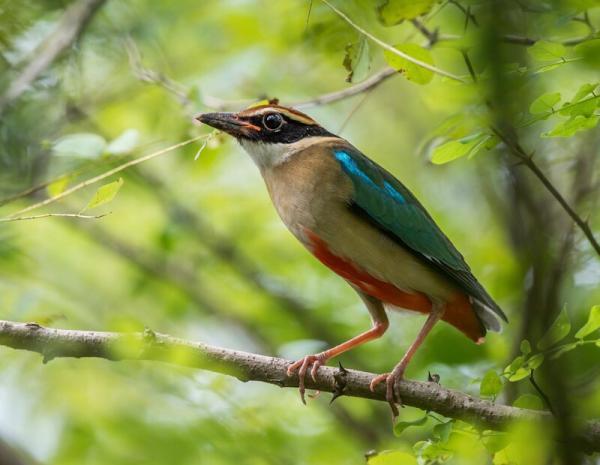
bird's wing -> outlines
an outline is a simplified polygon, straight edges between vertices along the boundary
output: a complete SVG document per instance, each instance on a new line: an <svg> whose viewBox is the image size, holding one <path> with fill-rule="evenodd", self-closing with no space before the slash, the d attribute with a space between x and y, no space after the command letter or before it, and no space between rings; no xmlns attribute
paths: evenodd
<svg viewBox="0 0 600 465"><path fill-rule="evenodd" d="M486 318L485 311L490 310L507 322L506 316L473 275L463 257L441 230L413 194L392 175L357 150L345 147L334 150L334 155L344 171L351 179L354 189L352 201L354 206L379 228L428 264L446 276L460 288L485 307L480 316L488 329L499 329L499 324Z"/></svg>

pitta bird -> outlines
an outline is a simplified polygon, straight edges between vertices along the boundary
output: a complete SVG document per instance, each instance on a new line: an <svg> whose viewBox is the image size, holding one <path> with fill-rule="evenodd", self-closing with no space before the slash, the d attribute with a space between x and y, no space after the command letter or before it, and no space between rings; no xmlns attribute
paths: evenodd
<svg viewBox="0 0 600 465"><path fill-rule="evenodd" d="M381 382L386 381L386 398L396 415L400 399L396 387L413 355L436 323L441 319L453 326L477 343L482 342L487 330L500 330L500 319L507 321L503 312L477 280L462 256L411 192L391 174L366 156L346 140L329 132L309 116L294 109L271 102L234 113L207 113L196 116L196 120L234 136L259 168L277 212L290 231L316 258L347 281L362 299L372 319L372 328L341 344L317 354L307 356L289 366L287 375L298 374L300 395L304 403L305 380L308 370L314 379L318 369L330 359L352 348L382 336L389 326L386 309L404 309L428 315L424 325L400 361L391 372L375 377L371 383L371 389Z"/></svg>

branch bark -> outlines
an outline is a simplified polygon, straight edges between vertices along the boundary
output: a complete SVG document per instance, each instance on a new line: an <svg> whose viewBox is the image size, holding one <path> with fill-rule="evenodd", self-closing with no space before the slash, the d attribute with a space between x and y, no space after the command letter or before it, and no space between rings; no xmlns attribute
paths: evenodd
<svg viewBox="0 0 600 465"><path fill-rule="evenodd" d="M142 333L121 333L71 330L45 328L33 323L18 323L0 320L0 345L22 350L34 351L42 354L46 362L58 357L98 357L114 361L133 360L158 361L198 368L235 377L242 381L259 381L283 387L298 387L297 375L287 376L286 371L290 362L286 360L212 346L149 331ZM487 429L504 430L511 422L520 420L544 422L551 421L552 417L549 412L523 409L495 404L431 383L403 380L400 384L400 394L405 404L476 424ZM368 386L374 374L351 370L341 371L331 367L321 367L314 381L307 377L307 388L373 400L385 401L385 386L379 385L373 393ZM579 438L585 448L590 451L600 451L600 421L589 421L584 425Z"/></svg>
<svg viewBox="0 0 600 465"><path fill-rule="evenodd" d="M12 102L20 97L29 87L62 53L76 41L99 8L104 4L106 0L79 0L68 7L60 19L56 28L49 37L45 39L34 53L33 57L0 98L0 114Z"/></svg>

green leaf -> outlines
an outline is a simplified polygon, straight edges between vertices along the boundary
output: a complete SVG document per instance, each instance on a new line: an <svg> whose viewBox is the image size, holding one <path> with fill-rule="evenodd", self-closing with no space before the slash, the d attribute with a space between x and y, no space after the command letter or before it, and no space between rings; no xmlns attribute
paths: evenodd
<svg viewBox="0 0 600 465"><path fill-rule="evenodd" d="M523 394L518 398L514 401L513 406L520 408L536 410L543 410L544 408L542 400L538 396L531 394Z"/></svg>
<svg viewBox="0 0 600 465"><path fill-rule="evenodd" d="M393 53L388 50L384 50L384 58L389 65L403 75L409 80L419 84L427 84L433 79L434 73L431 71L413 63L402 57ZM416 44L408 43L395 45L396 49L413 58L430 65L434 65L434 61L430 51Z"/></svg>
<svg viewBox="0 0 600 465"><path fill-rule="evenodd" d="M501 380L497 373L493 370L489 370L484 376L481 382L480 387L480 395L483 397L495 397L501 392L503 385Z"/></svg>
<svg viewBox="0 0 600 465"><path fill-rule="evenodd" d="M520 350L523 355L528 355L531 351L531 346L528 340L523 340L520 345Z"/></svg>
<svg viewBox="0 0 600 465"><path fill-rule="evenodd" d="M97 190L92 198L82 212L102 205L112 201L114 199L124 182L122 178L119 178L118 180L107 184L102 186Z"/></svg>
<svg viewBox="0 0 600 465"><path fill-rule="evenodd" d="M65 191L70 181L70 176L65 176L60 178L48 185L46 189L50 197L53 197L60 194Z"/></svg>
<svg viewBox="0 0 600 465"><path fill-rule="evenodd" d="M379 453L369 457L367 463L369 465L417 465L417 461L415 457L407 452L397 451L383 451Z"/></svg>
<svg viewBox="0 0 600 465"><path fill-rule="evenodd" d="M428 416L426 414L421 417L414 420L405 421L397 420L393 427L393 431L396 436L400 436L404 430L410 427L415 426L420 426L426 423Z"/></svg>
<svg viewBox="0 0 600 465"><path fill-rule="evenodd" d="M433 151L431 159L432 163L437 164L444 164L467 155L471 157L478 153L493 137L487 134L478 133L456 140L450 141L436 147Z"/></svg>
<svg viewBox="0 0 600 465"><path fill-rule="evenodd" d="M593 115L595 111L597 103L596 99L592 98L593 99L586 99L582 101L573 103L568 102L560 109L559 113L564 116L570 116L575 117L581 115L585 117L589 117Z"/></svg>
<svg viewBox="0 0 600 465"><path fill-rule="evenodd" d="M432 431L434 436L438 438L442 442L446 442L448 439L452 431L454 423L454 419L446 422L438 424L434 426Z"/></svg>
<svg viewBox="0 0 600 465"><path fill-rule="evenodd" d="M596 305L591 308L588 318L587 322L576 332L575 337L578 339L582 339L600 328L600 305Z"/></svg>
<svg viewBox="0 0 600 465"><path fill-rule="evenodd" d="M542 137L570 137L580 131L594 128L597 124L600 117L596 116L586 117L582 115L578 115L558 124L550 131L542 134Z"/></svg>
<svg viewBox="0 0 600 465"><path fill-rule="evenodd" d="M581 59L584 63L595 67L600 65L600 39L594 39L585 41L575 46L573 50L575 55Z"/></svg>
<svg viewBox="0 0 600 465"><path fill-rule="evenodd" d="M127 154L131 152L135 149L139 142L139 132L134 129L127 129L121 134L107 145L105 151L110 154L120 155L123 154Z"/></svg>
<svg viewBox="0 0 600 465"><path fill-rule="evenodd" d="M581 100L589 95L593 93L597 86L598 88L598 83L588 83L582 85L574 96L572 100L572 102L577 102Z"/></svg>
<svg viewBox="0 0 600 465"><path fill-rule="evenodd" d="M537 346L540 350L546 350L559 342L569 334L571 326L568 314L566 308L563 308L552 325L538 343Z"/></svg>
<svg viewBox="0 0 600 465"><path fill-rule="evenodd" d="M377 7L379 21L386 26L392 26L397 24L406 19L413 19L428 12L436 2L436 0L386 0Z"/></svg>
<svg viewBox="0 0 600 465"><path fill-rule="evenodd" d="M529 358L526 362L525 367L529 370L534 370L538 368L543 362L545 358L544 354L540 353L538 353Z"/></svg>
<svg viewBox="0 0 600 465"><path fill-rule="evenodd" d="M510 382L516 382L530 375L530 371L529 367L525 366L525 356L522 355L517 357L512 361L510 365L505 368L504 375Z"/></svg>
<svg viewBox="0 0 600 465"><path fill-rule="evenodd" d="M99 135L91 133L77 133L64 136L58 139L53 143L52 150L55 155L62 156L74 156L84 158L95 158L99 156L103 153L106 146L106 142L104 138Z"/></svg>
<svg viewBox="0 0 600 465"><path fill-rule="evenodd" d="M370 56L368 40L362 35L359 42L347 45L345 49L346 53L343 61L343 65L348 72L346 80L348 82L356 83L366 78L370 69Z"/></svg>
<svg viewBox="0 0 600 465"><path fill-rule="evenodd" d="M561 94L557 92L555 93L547 93L543 94L534 100L530 105L529 110L531 114L538 114L542 113L551 112L554 110L554 106L561 100Z"/></svg>
<svg viewBox="0 0 600 465"><path fill-rule="evenodd" d="M512 382L516 382L521 380L529 376L530 376L530 370L524 367L520 367L522 368L519 368L513 373L508 377L508 381Z"/></svg>
<svg viewBox="0 0 600 465"><path fill-rule="evenodd" d="M507 433L492 431L484 431L481 439L486 449L492 454L494 454L503 449L510 443L510 437Z"/></svg>
<svg viewBox="0 0 600 465"><path fill-rule="evenodd" d="M567 53L566 47L559 43L540 40L533 45L527 48L527 51L533 59L541 62L550 61L554 61L562 59Z"/></svg>

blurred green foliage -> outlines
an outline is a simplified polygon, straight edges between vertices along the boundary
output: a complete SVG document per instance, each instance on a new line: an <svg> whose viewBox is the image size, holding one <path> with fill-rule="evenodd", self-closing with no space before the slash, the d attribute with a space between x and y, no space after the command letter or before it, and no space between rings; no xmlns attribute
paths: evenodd
<svg viewBox="0 0 600 465"><path fill-rule="evenodd" d="M266 97L278 97L284 105L349 87L389 64L401 73L365 94L305 110L397 175L421 199L511 319L503 334L492 334L478 347L449 326L437 326L408 369L408 377L425 380L429 371L440 375L443 386L528 408L546 407L528 376L540 370L539 384L562 403L551 367L559 367L571 413L584 418L600 417L599 343L600 261L584 238L536 179L511 156L492 128L513 132L593 229L599 230L598 204L600 8L595 0L503 2L390 0L335 3L365 30L410 56L461 77L462 84L432 73L370 42L319 1L108 1L102 5L78 39L17 99L4 107L0 119L0 197L8 197L46 182L47 187L0 207L3 217L127 161L205 132L192 125L190 115L229 101L237 108ZM273 210L257 170L234 142L213 134L195 162L201 141L141 165L72 195L41 212L111 213L99 220L45 219L0 224L0 318L59 327L118 331L151 329L224 346L297 358L348 338L369 327L369 316L351 289L316 261L286 232ZM57 359L44 366L37 355L1 348L0 353L0 436L38 464L355 464L548 464L566 460L551 439L555 432L519 423L507 432L480 431L470 425L406 407L392 429L386 405L342 397L330 406L324 394L303 407L296 392L161 364ZM39 52L71 1L0 0L0 95ZM381 339L340 358L344 366L376 372L389 371L423 323L417 315L392 314L392 329Z"/></svg>

